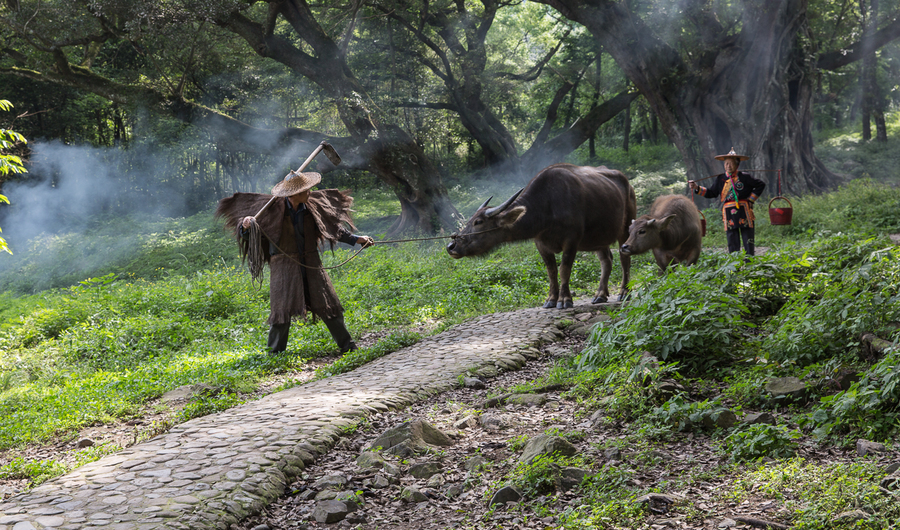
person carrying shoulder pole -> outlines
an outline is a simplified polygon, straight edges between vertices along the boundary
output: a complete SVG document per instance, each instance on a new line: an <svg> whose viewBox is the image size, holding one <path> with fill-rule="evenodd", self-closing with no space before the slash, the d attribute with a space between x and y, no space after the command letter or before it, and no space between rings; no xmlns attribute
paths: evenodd
<svg viewBox="0 0 900 530"><path fill-rule="evenodd" d="M332 247L338 242L365 247L371 246L375 241L369 236L354 235L348 228L355 229L350 214L353 198L337 189L311 190L321 179L321 174L313 172L292 171L273 187L271 195L252 193L238 193L220 200L215 215L226 219L226 228L233 228L244 258L249 260L251 272L261 270L263 261L270 266L270 310L267 348L270 353L282 352L286 349L291 321L294 317L305 318L309 310L324 322L341 353L356 350L357 346L344 324L343 308L327 273L322 267L319 246L327 241ZM250 236L257 226L261 237Z"/></svg>
<svg viewBox="0 0 900 530"><path fill-rule="evenodd" d="M707 198L719 197L723 204L723 219L726 235L728 252L738 252L742 245L747 255L752 257L755 253L755 218L752 206L765 189L766 184L748 173L738 171L740 162L750 157L736 154L733 147L728 154L715 156L715 159L723 161L725 172L716 176L713 185L707 188L692 180L687 182L694 193Z"/></svg>

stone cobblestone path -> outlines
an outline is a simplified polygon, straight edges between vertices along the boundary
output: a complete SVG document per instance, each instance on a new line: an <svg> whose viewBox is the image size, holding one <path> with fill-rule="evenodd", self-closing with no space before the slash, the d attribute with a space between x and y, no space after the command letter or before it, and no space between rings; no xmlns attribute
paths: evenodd
<svg viewBox="0 0 900 530"><path fill-rule="evenodd" d="M298 386L228 410L179 424L167 433L108 456L0 503L0 530L82 529L101 528L114 530L189 529L222 529L260 510L283 493L286 486L320 455L328 451L345 431L371 412L397 409L455 386L462 374L494 375L499 371L516 369L538 353L534 346L563 337L555 323L580 312L595 311L611 304L593 305L580 300L574 309L564 310L535 308L483 316L466 322L344 374Z"/></svg>

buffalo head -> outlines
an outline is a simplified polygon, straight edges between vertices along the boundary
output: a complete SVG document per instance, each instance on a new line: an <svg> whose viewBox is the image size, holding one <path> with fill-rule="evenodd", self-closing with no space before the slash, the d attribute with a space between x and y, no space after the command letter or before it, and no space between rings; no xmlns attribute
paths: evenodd
<svg viewBox="0 0 900 530"><path fill-rule="evenodd" d="M511 234L512 228L525 214L527 210L526 206L522 205L511 207L512 203L518 198L524 189L522 188L498 207L489 207L490 197L485 201L468 221L461 231L451 236L452 240L446 248L451 257L456 258L481 255L491 251L500 244L514 240Z"/></svg>
<svg viewBox="0 0 900 530"><path fill-rule="evenodd" d="M636 255L644 253L654 248L659 248L662 244L661 232L664 231L676 215L672 214L659 219L646 216L633 220L629 228L629 236L626 242L620 248L621 253L627 255Z"/></svg>

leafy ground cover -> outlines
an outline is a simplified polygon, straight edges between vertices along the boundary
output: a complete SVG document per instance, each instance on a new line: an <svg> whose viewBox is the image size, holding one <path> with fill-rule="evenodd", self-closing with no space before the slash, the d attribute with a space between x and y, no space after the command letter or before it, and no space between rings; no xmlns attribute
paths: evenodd
<svg viewBox="0 0 900 530"><path fill-rule="evenodd" d="M127 260L93 258L63 275L56 261L22 260L0 300L0 478L38 482L122 446L122 442L80 451L35 459L30 449L73 439L96 425L143 424L126 443L134 443L187 418L226 408L264 393L348 369L475 315L539 305L547 293L543 267L531 244L509 245L482 259L450 261L439 242L375 246L332 273L352 331L369 336L360 352L339 359L324 326L307 323L293 329L288 355L268 356L262 352L268 308L267 291L254 288L236 260L236 250L207 215L148 227ZM769 250L748 262L723 253L724 235L712 224L701 263L660 277L648 256L635 260L632 298L610 326L596 329L586 348L565 374L570 398L583 415L600 409L629 445L666 444L694 433L704 412L770 409L786 420L776 426L737 427L706 433L736 467L707 471L741 477L733 499L762 492L778 469L809 478L789 486L806 508L830 477L871 482L877 474L870 468L820 463L813 469L797 458L809 443L846 447L860 437L895 445L898 432L898 353L891 349L876 356L859 356L859 336L864 330L897 342L900 255L886 234L900 232L900 191L872 181L853 181L832 194L796 199L793 226L776 228L761 220L756 244ZM582 500L587 508L569 513L572 527L637 524L640 516L620 506L623 478L599 476ZM173 414L155 401L166 390L200 382L222 390ZM794 375L809 387L806 403L770 402L763 398L767 379ZM581 255L573 275L576 292L591 294L600 271L595 257ZM72 235L48 239L37 254L92 245ZM472 188L454 191L469 198L462 210L476 207L491 190ZM379 218L361 216L362 232L377 233ZM326 255L326 265L342 262L350 253L342 248ZM846 388L833 386L839 373L859 374ZM684 390L667 394L657 390L672 380ZM656 357L656 364L638 362L644 350ZM90 237L115 237L100 227ZM540 480L540 470L532 470L524 480ZM663 187L669 176L647 180ZM791 517L803 522L799 507Z"/></svg>
<svg viewBox="0 0 900 530"><path fill-rule="evenodd" d="M374 415L349 432L325 455L286 488L285 495L258 514L234 526L233 530L316 528L311 516L316 505L317 483L322 477L340 475L350 480L343 490L355 491L360 507L349 527L385 530L484 529L684 528L710 530L731 526L750 527L740 519L771 522L800 529L831 528L888 528L900 513L892 494L880 488L889 464L897 459L888 452L859 457L853 448L843 449L799 433L797 427L788 427L797 411L787 407L769 409L780 425L761 424L744 429L679 428L672 420L723 406L710 400L697 400L704 387L686 384L686 392L649 418L623 419L617 412L624 385L578 369L577 353L583 351L585 339L573 322L562 322L568 336L563 342L542 346L543 358L528 363L523 369L486 380L484 389L461 386L404 409ZM451 435L455 443L430 454L385 458L399 469L438 463L441 473L417 479L404 473L394 485L365 486L375 473L356 464L361 451L386 430L413 419L423 419ZM544 456L527 465L520 460L525 444L541 435L559 436L579 447L575 456ZM507 404L485 405L499 396L537 392L546 398L545 405ZM589 472L579 488L561 489L557 486L560 468L575 467ZM515 485L524 496L519 502L489 506L494 493L508 485ZM430 498L425 504L398 501L404 487L417 487ZM642 401L665 402L660 384L653 383L640 387ZM673 502L648 510L647 495L661 495ZM453 485L460 488L455 495L448 494Z"/></svg>

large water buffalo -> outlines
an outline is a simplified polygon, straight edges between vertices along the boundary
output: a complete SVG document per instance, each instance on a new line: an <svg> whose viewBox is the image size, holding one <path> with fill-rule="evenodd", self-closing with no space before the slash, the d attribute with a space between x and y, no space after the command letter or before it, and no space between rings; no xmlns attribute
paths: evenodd
<svg viewBox="0 0 900 530"><path fill-rule="evenodd" d="M556 164L543 169L523 188L499 206L489 207L490 198L484 202L446 248L453 258L482 255L505 243L533 239L547 269L550 286L549 295L543 307L569 308L573 306L569 283L571 271L578 251L595 251L601 262L601 280L592 303L605 303L609 298L608 282L612 266L611 244L624 243L628 236L628 225L636 214L635 191L621 172L603 167L587 167L568 164ZM619 298L626 296L630 272L630 256L620 254L623 275ZM555 254L562 252L562 259L558 269Z"/></svg>
<svg viewBox="0 0 900 530"><path fill-rule="evenodd" d="M693 265L700 255L702 242L701 223L697 207L687 197L680 195L668 195L657 198L651 206L650 212L633 221L629 229L629 239L620 247L620 255L639 255L651 249L658 265L663 273L669 264Z"/></svg>

